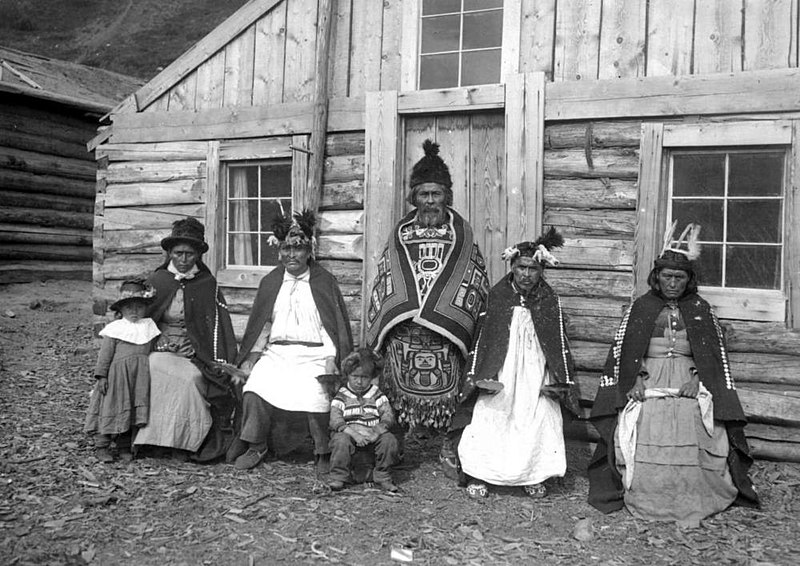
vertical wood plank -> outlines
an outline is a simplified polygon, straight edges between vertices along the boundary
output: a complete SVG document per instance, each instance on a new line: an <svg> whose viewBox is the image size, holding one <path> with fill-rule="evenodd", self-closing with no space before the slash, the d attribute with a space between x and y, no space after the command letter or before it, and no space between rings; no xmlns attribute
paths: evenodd
<svg viewBox="0 0 800 566"><path fill-rule="evenodd" d="M352 13L352 0L336 0L334 6L334 26L331 41L331 48L333 55L332 70L329 70L330 76L330 88L329 97L347 97L349 92L350 44L350 32Z"/></svg>
<svg viewBox="0 0 800 566"><path fill-rule="evenodd" d="M647 0L618 0L614 2L604 2L602 8L602 27L600 41L600 49L598 78L602 79L640 77L645 75L645 52L647 17Z"/></svg>
<svg viewBox="0 0 800 566"><path fill-rule="evenodd" d="M402 2L401 73L400 90L405 91L416 90L418 82L419 46L420 16L420 10L421 2L413 1Z"/></svg>
<svg viewBox="0 0 800 566"><path fill-rule="evenodd" d="M316 43L318 4L317 0L288 0L286 27L286 48L283 97L283 102L302 101L308 101L313 98L316 66Z"/></svg>
<svg viewBox="0 0 800 566"><path fill-rule="evenodd" d="M643 123L640 146L639 184L637 202L637 220L634 235L634 297L642 294L648 290L647 279L653 262L660 250L659 248L664 219L661 211L664 207L660 188L662 177L663 137L663 123Z"/></svg>
<svg viewBox="0 0 800 566"><path fill-rule="evenodd" d="M475 114L471 121L470 155L471 200L469 220L480 248L486 261L490 282L497 282L506 273L506 267L500 256L503 249L516 242L508 242L506 236L507 212L506 205L506 185L504 181L505 165L505 118L503 114Z"/></svg>
<svg viewBox="0 0 800 566"><path fill-rule="evenodd" d="M599 34L602 0L560 0L558 3L556 29L554 63L554 81L592 80L598 77Z"/></svg>
<svg viewBox="0 0 800 566"><path fill-rule="evenodd" d="M553 59L555 34L556 0L522 0L522 15L520 35L520 73L537 72L545 72L549 78L553 78Z"/></svg>
<svg viewBox="0 0 800 566"><path fill-rule="evenodd" d="M309 154L304 151L292 151L292 206L295 211L299 211L308 208L312 195L309 194L308 180L308 170ZM305 149L309 148L309 135L294 135L292 138L292 146L296 148Z"/></svg>
<svg viewBox="0 0 800 566"><path fill-rule="evenodd" d="M400 90L401 47L402 35L401 31L402 21L402 0L383 0L383 29L382 36L380 78L379 86L380 90Z"/></svg>
<svg viewBox="0 0 800 566"><path fill-rule="evenodd" d="M505 0L503 4L503 21L501 67L501 81L504 81L507 75L520 73L520 64L521 31L522 25L521 17L522 15L522 0Z"/></svg>
<svg viewBox="0 0 800 566"><path fill-rule="evenodd" d="M506 131L505 145L506 149L507 221L506 240L511 243L526 239L532 239L538 236L542 229L543 210L544 150L544 99L545 77L543 73L530 73L525 75L517 75L506 87L505 117Z"/></svg>
<svg viewBox="0 0 800 566"><path fill-rule="evenodd" d="M252 105L255 39L255 26L250 26L227 46L225 50L225 60L223 105L227 107L248 106Z"/></svg>
<svg viewBox="0 0 800 566"><path fill-rule="evenodd" d="M794 120L792 124L792 144L789 168L789 182L787 186L785 224L785 229L787 234L785 259L786 263L785 273L787 272L789 309L787 320L789 328L800 329L800 120Z"/></svg>
<svg viewBox="0 0 800 566"><path fill-rule="evenodd" d="M742 7L740 3L727 0L705 0L696 3L694 54L694 74L701 74L742 71Z"/></svg>
<svg viewBox="0 0 800 566"><path fill-rule="evenodd" d="M160 112L168 110L169 102L169 91L157 99L151 104L144 109L143 112Z"/></svg>
<svg viewBox="0 0 800 566"><path fill-rule="evenodd" d="M195 104L195 110L222 108L224 91L225 50L221 50L200 66L197 71L197 88Z"/></svg>
<svg viewBox="0 0 800 566"><path fill-rule="evenodd" d="M471 181L469 173L470 169L470 120L467 114L455 114L437 117L435 139L440 145L440 156L448 166L453 184L453 208L467 220L470 216L470 193Z"/></svg>
<svg viewBox="0 0 800 566"><path fill-rule="evenodd" d="M211 273L216 275L217 271L224 267L225 249L225 244L224 210L225 204L220 181L220 150L218 141L210 141L208 145L206 167L205 222L207 239L209 247L204 260Z"/></svg>
<svg viewBox="0 0 800 566"><path fill-rule="evenodd" d="M368 92L380 90L381 45L382 41L381 35L383 27L383 2L372 0L353 0L352 17L352 35L356 40L351 42L350 83L350 96L360 96Z"/></svg>
<svg viewBox="0 0 800 566"><path fill-rule="evenodd" d="M171 111L179 111L184 110L191 111L195 110L195 102L197 87L197 72L192 72L169 91L169 98L168 109Z"/></svg>
<svg viewBox="0 0 800 566"><path fill-rule="evenodd" d="M793 67L797 67L797 0L744 0L745 27L744 40L744 70L748 70Z"/></svg>
<svg viewBox="0 0 800 566"><path fill-rule="evenodd" d="M286 41L286 3L282 2L255 24L254 84L253 89L253 106L259 106L282 103L283 99L283 88Z"/></svg>
<svg viewBox="0 0 800 566"><path fill-rule="evenodd" d="M649 2L649 21L647 56L647 76L692 74L692 56L694 5L696 0L673 0L669 2Z"/></svg>
<svg viewBox="0 0 800 566"><path fill-rule="evenodd" d="M402 191L398 189L398 141L400 137L400 122L397 111L397 91L381 91L366 94L365 167L365 246L363 260L362 313L361 324L362 332L360 343L364 343L364 331L366 327L366 316L372 284L377 272L377 261L396 221L400 218L398 197L402 198Z"/></svg>

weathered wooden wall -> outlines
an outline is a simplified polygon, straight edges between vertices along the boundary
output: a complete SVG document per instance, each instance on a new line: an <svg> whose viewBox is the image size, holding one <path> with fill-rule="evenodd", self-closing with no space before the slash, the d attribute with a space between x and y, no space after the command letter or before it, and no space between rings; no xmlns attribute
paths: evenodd
<svg viewBox="0 0 800 566"><path fill-rule="evenodd" d="M207 202L208 142L168 142L147 144L103 144L96 149L100 165L95 219L94 311L97 325L107 322L107 306L117 297L119 284L128 277L147 275L165 259L159 241L170 233L172 222L184 216L193 216L205 222ZM331 135L327 137L322 198L319 217L319 248L317 256L321 263L336 275L348 306L354 333L360 332L361 292L361 259L363 255L364 133ZM237 334L242 334L262 272L253 277L221 279L223 291L229 301Z"/></svg>
<svg viewBox="0 0 800 566"><path fill-rule="evenodd" d="M86 150L86 143L95 133L96 121L77 111L12 94L0 94L0 222L0 283L31 281L41 277L79 278L88 280L91 276L93 210L96 167L93 155Z"/></svg>
<svg viewBox="0 0 800 566"><path fill-rule="evenodd" d="M633 266L641 121L631 120L550 124L545 131L544 225L555 225L564 234L566 245L559 255L561 266L546 271L546 278L561 295L569 318L568 329L578 369L580 396L587 413L597 389L603 365L616 329L633 293ZM730 365L746 414L752 423L746 428L755 456L800 461L800 331L787 329L784 323L723 320L730 353ZM570 434L589 439L596 438L593 428L578 420L570 426Z"/></svg>

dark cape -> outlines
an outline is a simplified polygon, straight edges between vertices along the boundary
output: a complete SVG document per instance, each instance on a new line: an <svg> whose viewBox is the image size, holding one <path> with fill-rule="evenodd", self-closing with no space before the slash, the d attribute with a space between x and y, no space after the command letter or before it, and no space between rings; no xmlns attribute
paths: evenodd
<svg viewBox="0 0 800 566"><path fill-rule="evenodd" d="M188 338L195 352L190 361L198 367L208 384L206 398L211 405L212 427L200 449L194 457L198 461L210 461L224 454L235 433L233 422L237 401L240 397L228 376L215 367L215 362L233 362L237 353L235 336L225 300L218 288L216 280L205 265L197 262L198 273L191 279L176 280L174 274L167 270L169 260L154 271L146 281L156 289L155 300L148 306L147 315L158 323L170 305L178 289L183 287L185 324Z"/></svg>
<svg viewBox="0 0 800 566"><path fill-rule="evenodd" d="M337 353L336 361L337 365L352 351L353 345L351 329L347 309L337 282L334 276L312 260L309 265L311 292L323 326L336 347ZM278 266L261 280L241 344L239 355L236 360L236 365L240 364L246 359L264 327L272 318L275 302L281 287L285 270L284 266Z"/></svg>
<svg viewBox="0 0 800 566"><path fill-rule="evenodd" d="M574 390L574 364L567 336L564 317L559 297L543 279L524 297L517 292L512 284L513 274L509 273L490 290L486 312L482 313L473 347L468 360L466 377L460 395L461 402L469 402L475 391L475 382L479 380L497 380L506 358L510 335L510 328L514 306L527 306L531 314L536 334L545 356L551 379L556 386L562 386L566 394L562 399L565 407L575 414L579 408Z"/></svg>
<svg viewBox="0 0 800 566"><path fill-rule="evenodd" d="M601 511L608 513L622 508L624 491L621 476L616 467L613 438L617 423L618 412L627 404L627 394L634 384L646 354L657 317L666 304L666 300L659 294L651 291L636 300L623 318L608 355L590 418L600 436L595 452L589 464L589 503ZM758 508L759 502L747 472L752 462L744 431L746 420L731 376L724 336L719 322L710 305L696 293L688 293L678 300L678 308L684 321L694 361L700 380L712 395L714 406L714 419L725 423L730 447L727 460L733 481L739 492L735 504Z"/></svg>

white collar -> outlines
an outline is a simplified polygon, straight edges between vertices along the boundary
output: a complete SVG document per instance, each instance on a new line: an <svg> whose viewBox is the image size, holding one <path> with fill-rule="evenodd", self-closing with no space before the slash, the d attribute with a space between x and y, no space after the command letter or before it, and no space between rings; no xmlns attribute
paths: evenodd
<svg viewBox="0 0 800 566"><path fill-rule="evenodd" d="M171 260L166 270L175 275L175 280L180 281L184 279L193 279L199 271L199 269L196 264L192 266L188 272L184 273L180 272L174 265Z"/></svg>
<svg viewBox="0 0 800 566"><path fill-rule="evenodd" d="M156 324L151 318L143 318L135 323L123 318L114 321L105 326L99 333L100 336L112 338L139 345L146 344L161 333Z"/></svg>
<svg viewBox="0 0 800 566"><path fill-rule="evenodd" d="M286 271L284 273L283 281L293 281L291 282L299 281L310 281L310 267L305 272L297 276L295 276Z"/></svg>

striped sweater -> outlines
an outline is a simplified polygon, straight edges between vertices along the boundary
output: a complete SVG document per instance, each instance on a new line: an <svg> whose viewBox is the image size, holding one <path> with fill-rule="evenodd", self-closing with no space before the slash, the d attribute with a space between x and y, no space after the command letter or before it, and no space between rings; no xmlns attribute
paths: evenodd
<svg viewBox="0 0 800 566"><path fill-rule="evenodd" d="M331 402L330 429L337 432L341 432L349 425L357 424L369 427L374 427L378 425L378 432L386 432L394 423L394 415L388 399L375 384L371 386L368 391L360 396L353 392L347 387L341 387Z"/></svg>

